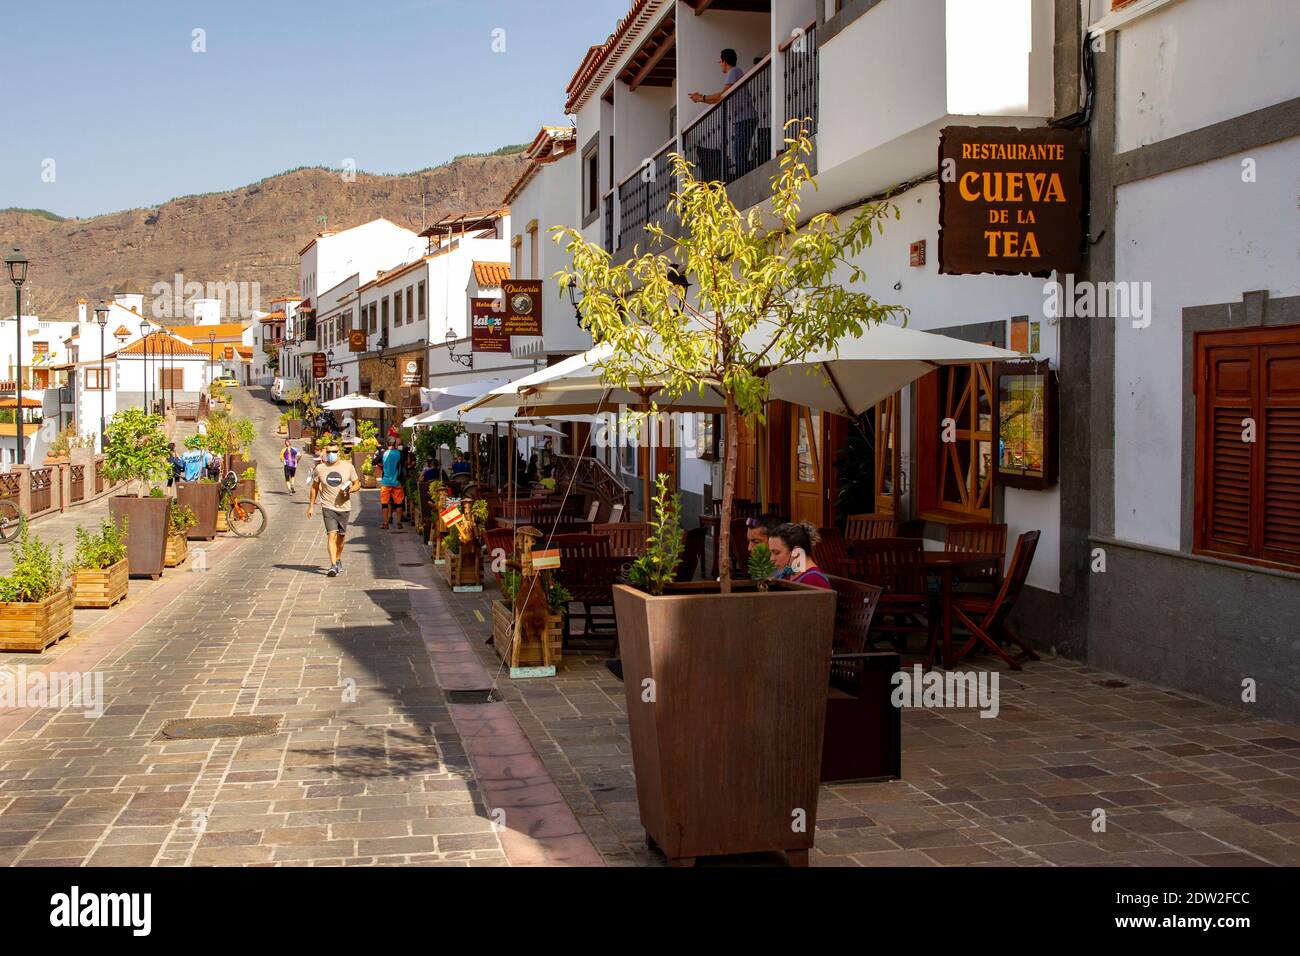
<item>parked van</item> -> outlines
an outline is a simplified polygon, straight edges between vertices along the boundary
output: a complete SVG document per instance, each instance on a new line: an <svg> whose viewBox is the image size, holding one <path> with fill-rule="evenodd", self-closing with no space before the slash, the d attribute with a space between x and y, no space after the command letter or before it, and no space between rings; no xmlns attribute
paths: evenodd
<svg viewBox="0 0 1300 956"><path fill-rule="evenodd" d="M287 379L276 377L273 381L270 391L270 396L273 401L278 404L283 404L285 401L285 395L288 389Z"/></svg>

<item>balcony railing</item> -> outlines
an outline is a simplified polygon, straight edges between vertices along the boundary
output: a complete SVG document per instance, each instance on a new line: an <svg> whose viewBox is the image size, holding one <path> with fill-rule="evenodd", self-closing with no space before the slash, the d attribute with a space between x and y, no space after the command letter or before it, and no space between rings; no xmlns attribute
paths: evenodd
<svg viewBox="0 0 1300 956"><path fill-rule="evenodd" d="M613 189L602 198L603 208L603 248L611 254L614 250L614 227L615 193Z"/></svg>
<svg viewBox="0 0 1300 956"><path fill-rule="evenodd" d="M758 168L773 157L771 130L772 115L772 65L770 55L747 73L721 100L682 133L682 142L684 158L697 166L696 174L701 180L731 183Z"/></svg>
<svg viewBox="0 0 1300 956"><path fill-rule="evenodd" d="M655 155L619 185L619 248L644 238L644 230L647 225L660 221L672 194L673 178L670 156L678 148L675 137L664 145Z"/></svg>
<svg viewBox="0 0 1300 956"><path fill-rule="evenodd" d="M805 122L804 129L811 135L817 131L818 110L819 59L816 24L815 23L796 33L782 48L784 75L785 121L812 119L811 128Z"/></svg>

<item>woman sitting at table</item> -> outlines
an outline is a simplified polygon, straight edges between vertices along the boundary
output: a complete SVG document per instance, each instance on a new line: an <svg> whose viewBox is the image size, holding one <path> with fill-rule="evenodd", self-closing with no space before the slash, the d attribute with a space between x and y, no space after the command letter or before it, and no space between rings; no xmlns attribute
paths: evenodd
<svg viewBox="0 0 1300 956"><path fill-rule="evenodd" d="M816 565L811 556L818 537L817 530L807 523L787 523L776 528L770 533L769 544L772 560L777 569L777 579L782 579L823 589L831 589L832 585L824 572Z"/></svg>

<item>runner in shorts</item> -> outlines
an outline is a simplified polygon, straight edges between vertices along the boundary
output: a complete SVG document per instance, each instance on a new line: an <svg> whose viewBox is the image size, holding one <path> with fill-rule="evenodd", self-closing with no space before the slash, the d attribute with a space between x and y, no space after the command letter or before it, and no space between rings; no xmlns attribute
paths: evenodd
<svg viewBox="0 0 1300 956"><path fill-rule="evenodd" d="M301 452L286 437L281 455L284 473L284 478L287 490L290 495L296 494L295 480Z"/></svg>
<svg viewBox="0 0 1300 956"><path fill-rule="evenodd" d="M327 448L324 461L315 467L310 492L308 518L313 517L316 501L320 500L325 526L330 563L326 573L330 577L336 577L343 572L342 558L352 506L352 496L361 489L361 479L350 460L340 460L338 445L331 445Z"/></svg>
<svg viewBox="0 0 1300 956"><path fill-rule="evenodd" d="M380 503L383 510L383 521L380 529L388 529L392 512L396 512L396 530L402 530L402 525L405 496L403 484L403 473L404 455L397 438L390 438L382 460L382 476L380 482Z"/></svg>

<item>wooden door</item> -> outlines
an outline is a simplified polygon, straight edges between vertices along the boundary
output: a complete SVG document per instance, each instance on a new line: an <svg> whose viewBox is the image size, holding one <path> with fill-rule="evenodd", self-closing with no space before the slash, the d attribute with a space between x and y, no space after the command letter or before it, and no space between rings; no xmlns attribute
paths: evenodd
<svg viewBox="0 0 1300 956"><path fill-rule="evenodd" d="M875 407L874 414L875 435L874 463L875 513L884 516L894 516L898 514L900 426L899 415L901 393L897 393Z"/></svg>
<svg viewBox="0 0 1300 956"><path fill-rule="evenodd" d="M822 412L801 406L793 406L791 429L791 520L795 522L807 521L816 527L824 526L826 488Z"/></svg>

